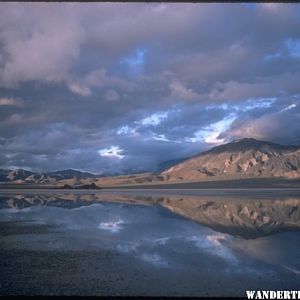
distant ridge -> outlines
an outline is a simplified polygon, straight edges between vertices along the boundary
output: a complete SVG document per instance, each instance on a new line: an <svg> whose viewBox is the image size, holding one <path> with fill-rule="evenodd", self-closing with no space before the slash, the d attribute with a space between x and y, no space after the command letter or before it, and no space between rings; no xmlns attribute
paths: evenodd
<svg viewBox="0 0 300 300"><path fill-rule="evenodd" d="M42 173L33 172L22 169L17 169L15 170L0 170L0 181L3 182L27 183L51 183L62 180L71 179L78 180L82 179L95 178L101 175L95 175L91 173L70 169L65 170Z"/></svg>

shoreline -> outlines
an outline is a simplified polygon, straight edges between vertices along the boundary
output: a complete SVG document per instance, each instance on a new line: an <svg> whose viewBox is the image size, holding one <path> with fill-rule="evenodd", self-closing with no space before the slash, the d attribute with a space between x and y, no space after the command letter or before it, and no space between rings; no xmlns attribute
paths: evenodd
<svg viewBox="0 0 300 300"><path fill-rule="evenodd" d="M214 190L232 189L236 190L243 189L285 189L300 189L300 179L265 178L257 178L253 179L246 178L242 179L215 180L191 182L171 182L157 183L153 182L149 183L142 183L138 184L134 183L128 184L101 184L101 182L97 182L96 185L100 188L84 188L82 189L76 186L69 188L64 188L56 184L46 184L24 183L0 183L0 191L9 189L20 190L34 189L45 190L51 190L70 191L81 190L92 191L115 190L184 190L203 190L216 189Z"/></svg>

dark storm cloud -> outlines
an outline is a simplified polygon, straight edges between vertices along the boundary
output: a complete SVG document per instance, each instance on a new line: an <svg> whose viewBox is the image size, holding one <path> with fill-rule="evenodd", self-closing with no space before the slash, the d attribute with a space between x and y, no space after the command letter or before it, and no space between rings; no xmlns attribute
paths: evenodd
<svg viewBox="0 0 300 300"><path fill-rule="evenodd" d="M299 122L300 42L300 10L297 4L207 4L87 3L0 3L0 166L5 167L21 167L42 170L74 168L99 172L117 172L153 170L163 161L189 156L209 147L232 139L246 136L286 143L300 142Z"/></svg>

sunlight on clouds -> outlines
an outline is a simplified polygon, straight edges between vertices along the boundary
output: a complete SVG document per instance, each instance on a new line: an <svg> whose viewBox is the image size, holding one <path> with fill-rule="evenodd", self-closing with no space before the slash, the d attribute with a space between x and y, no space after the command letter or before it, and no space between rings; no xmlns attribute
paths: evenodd
<svg viewBox="0 0 300 300"><path fill-rule="evenodd" d="M186 141L191 142L203 142L203 141L210 144L220 144L225 142L225 140L223 139L218 138L218 137L223 131L227 130L232 123L236 118L236 116L234 115L230 115L230 116L225 118L222 120L212 124L196 132L192 138L187 138Z"/></svg>
<svg viewBox="0 0 300 300"><path fill-rule="evenodd" d="M111 147L99 150L98 152L100 156L107 157L115 157L119 159L122 159L126 156L122 155L123 150L121 149L117 146L111 146Z"/></svg>
<svg viewBox="0 0 300 300"><path fill-rule="evenodd" d="M218 137L221 132L214 132L210 134L205 140L206 143L213 144L219 144L224 143L224 139L218 139Z"/></svg>
<svg viewBox="0 0 300 300"><path fill-rule="evenodd" d="M146 141L150 140L154 140L168 142L181 142L179 141L175 141L177 140L173 141L169 140L165 135L166 134L153 134L152 136L144 139Z"/></svg>
<svg viewBox="0 0 300 300"><path fill-rule="evenodd" d="M276 98L262 98L258 99L248 99L250 100L246 101L246 105L241 109L245 111L246 111L258 108L268 108L272 106L272 105L276 100Z"/></svg>
<svg viewBox="0 0 300 300"><path fill-rule="evenodd" d="M117 135L121 135L136 134L139 129L144 126L157 126L164 120L168 117L169 113L170 112L158 112L154 113L149 116L134 122L135 126L133 127L126 125L124 125L120 127L116 130ZM167 140L165 136L166 135L157 135L159 136L151 137L154 139Z"/></svg>
<svg viewBox="0 0 300 300"><path fill-rule="evenodd" d="M168 117L168 112L157 112L159 113L155 113L137 122L139 124L148 126L146 125L149 125L155 126L159 125L162 121Z"/></svg>
<svg viewBox="0 0 300 300"><path fill-rule="evenodd" d="M159 135L155 135L154 134L153 139L161 141L168 141L170 140L166 138L165 134L157 134Z"/></svg>
<svg viewBox="0 0 300 300"><path fill-rule="evenodd" d="M232 115L224 119L209 126L209 128L211 131L211 133L205 138L205 142L208 143L216 144L220 144L224 142L224 139L218 139L218 137L223 131L227 130L232 123L236 118L236 116L232 116Z"/></svg>
<svg viewBox="0 0 300 300"><path fill-rule="evenodd" d="M225 103L221 104L216 105L216 104L206 106L205 109L208 110L215 110L217 108L224 109L222 110L227 110L229 108L229 104Z"/></svg>
<svg viewBox="0 0 300 300"><path fill-rule="evenodd" d="M135 129L130 127L127 125L123 126L121 126L117 131L117 135L123 135L136 133Z"/></svg>
<svg viewBox="0 0 300 300"><path fill-rule="evenodd" d="M287 107L286 107L279 111L280 112L286 111L296 107L298 106L296 104L292 104L290 105Z"/></svg>
<svg viewBox="0 0 300 300"><path fill-rule="evenodd" d="M245 111L243 112L248 111L259 108L269 108L276 102L277 98L272 97L268 98L251 98L242 103L236 104L235 105L227 103L209 105L204 109L209 110L222 109L228 111L226 110Z"/></svg>

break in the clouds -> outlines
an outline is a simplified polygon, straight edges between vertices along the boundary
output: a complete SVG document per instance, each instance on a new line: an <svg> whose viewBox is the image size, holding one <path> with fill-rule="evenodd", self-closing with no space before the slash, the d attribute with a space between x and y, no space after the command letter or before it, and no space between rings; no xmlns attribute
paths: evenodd
<svg viewBox="0 0 300 300"><path fill-rule="evenodd" d="M274 4L142 3L0 3L0 168L25 168L42 171L72 168L101 173L135 172L156 170L162 162L187 157L213 146L238 138L250 137L288 144L300 143L300 7L296 4Z"/></svg>

